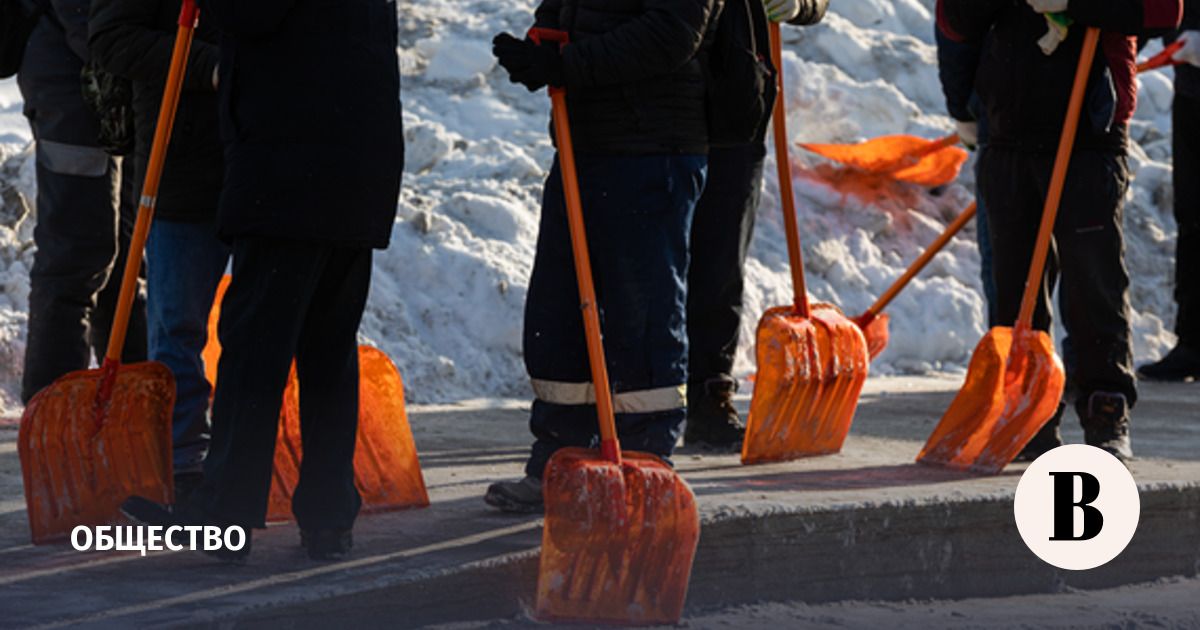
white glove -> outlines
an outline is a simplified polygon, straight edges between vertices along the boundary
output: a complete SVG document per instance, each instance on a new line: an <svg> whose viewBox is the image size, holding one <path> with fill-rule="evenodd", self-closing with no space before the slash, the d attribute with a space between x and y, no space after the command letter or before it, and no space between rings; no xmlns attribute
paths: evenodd
<svg viewBox="0 0 1200 630"><path fill-rule="evenodd" d="M767 15L771 21L778 22L785 22L794 18L799 14L800 8L800 0L763 0Z"/></svg>
<svg viewBox="0 0 1200 630"><path fill-rule="evenodd" d="M956 130L960 141L970 149L974 149L978 144L978 126L976 121L956 121Z"/></svg>
<svg viewBox="0 0 1200 630"><path fill-rule="evenodd" d="M1196 66L1200 67L1200 31L1194 30L1187 30L1182 32L1177 41L1183 42L1183 46L1170 56L1174 60L1181 61Z"/></svg>
<svg viewBox="0 0 1200 630"><path fill-rule="evenodd" d="M1042 13L1055 13L1065 11L1068 6L1068 0L1026 0L1029 5L1037 12Z"/></svg>

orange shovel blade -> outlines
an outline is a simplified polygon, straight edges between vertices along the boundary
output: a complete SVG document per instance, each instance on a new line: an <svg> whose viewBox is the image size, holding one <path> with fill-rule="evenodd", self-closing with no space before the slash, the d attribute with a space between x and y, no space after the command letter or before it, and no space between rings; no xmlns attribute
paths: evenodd
<svg viewBox="0 0 1200 630"><path fill-rule="evenodd" d="M835 161L873 173L886 174L893 178L926 186L939 186L954 180L968 156L966 150L953 146L937 146L941 141L931 140L909 135L888 135L855 144L798 143L801 147Z"/></svg>
<svg viewBox="0 0 1200 630"><path fill-rule="evenodd" d="M965 383L920 453L917 462L990 474L999 473L1021 450L1056 411L1065 386L1065 376L1062 364L1054 351L1052 338L1044 332L1031 330L1017 335L1013 328L997 327L991 329L979 343L971 360Z"/></svg>
<svg viewBox="0 0 1200 630"><path fill-rule="evenodd" d="M159 362L144 362L119 366L106 422L98 428L92 410L104 371L99 369L67 373L37 394L26 407L19 430L18 447L24 481L28 516L34 544L65 540L76 526L97 526L129 522L118 511L123 501L131 495L140 495L165 504L173 501L171 438L171 419L176 387L170 370Z"/></svg>
<svg viewBox="0 0 1200 630"><path fill-rule="evenodd" d="M543 620L599 622L626 625L651 625L677 623L681 615L699 533L698 513L692 489L659 459L646 453L622 451L622 466L602 458L599 451L572 447L558 450L548 462L543 485L546 510L539 574L536 617Z"/></svg>
<svg viewBox="0 0 1200 630"><path fill-rule="evenodd" d="M741 458L744 464L778 461L838 452L846 438L868 370L866 342L860 329L830 304L813 304L810 318L799 317L792 306L772 308L765 313L759 323L756 350L758 368Z"/></svg>
<svg viewBox="0 0 1200 630"><path fill-rule="evenodd" d="M354 461L355 482L363 501L362 513L378 513L414 507L427 507L429 501L404 405L403 387L400 375L388 357L378 349L359 345L360 385L359 423ZM299 477L299 469L302 456L299 404L299 387L294 366L284 396L275 455L274 474L270 497L267 521L291 520L291 497Z"/></svg>
<svg viewBox="0 0 1200 630"><path fill-rule="evenodd" d="M869 359L873 361L886 347L890 338L888 325L890 318L888 314L880 314L872 318L868 325L862 326L862 317L853 319L854 323L859 326L862 331L867 347Z"/></svg>

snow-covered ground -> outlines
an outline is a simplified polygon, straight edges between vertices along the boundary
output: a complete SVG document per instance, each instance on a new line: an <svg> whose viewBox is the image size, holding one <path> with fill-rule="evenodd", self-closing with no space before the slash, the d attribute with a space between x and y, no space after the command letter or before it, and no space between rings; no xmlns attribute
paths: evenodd
<svg viewBox="0 0 1200 630"><path fill-rule="evenodd" d="M520 349L522 308L534 252L541 183L554 154L547 135L549 99L509 83L490 53L490 39L500 31L522 33L531 23L535 0L427 0L400 2L401 56L408 164L390 250L376 253L374 282L360 334L363 342L381 347L399 366L410 402L434 403L481 397L529 397ZM837 0L822 24L804 28L784 27L784 73L789 133L796 142L853 142L888 134L913 134L932 139L951 132L936 73L931 0ZM933 191L903 183L855 193L814 155L795 148L793 169L809 293L814 299L832 302L853 316L864 311L972 199L971 161L957 182ZM1176 227L1171 212L1170 120L1171 78L1169 70L1142 74L1130 162L1134 177L1126 203L1127 262L1131 270L1136 361L1154 360L1171 347L1175 307L1171 295ZM871 374L962 372L985 327L973 226L968 226L891 305L891 344L871 366ZM34 217L22 212L18 192L31 208L36 191L29 129L21 115L21 96L12 79L0 82L0 187L5 205L0 213L0 417L20 414L18 387L23 357ZM774 160L769 157L763 201L747 268L748 284L736 376L752 375L754 328L764 309L792 301ZM1154 41L1145 55L1162 48Z"/></svg>

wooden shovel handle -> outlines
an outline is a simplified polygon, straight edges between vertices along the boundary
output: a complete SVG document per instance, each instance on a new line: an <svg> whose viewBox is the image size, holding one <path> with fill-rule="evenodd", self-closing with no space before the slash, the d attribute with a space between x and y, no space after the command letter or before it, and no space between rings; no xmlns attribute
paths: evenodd
<svg viewBox="0 0 1200 630"><path fill-rule="evenodd" d="M594 387L601 439L601 451L604 458L621 465L620 447L616 432L609 380L607 373L590 261L587 244L565 96L565 88L549 87L560 166L568 213L569 224L592 378ZM529 30L530 38L538 42L543 39L566 45L567 36L566 32L540 28Z"/></svg>
<svg viewBox="0 0 1200 630"><path fill-rule="evenodd" d="M1082 106L1084 94L1099 36L1099 28L1088 27L1085 36L1074 80L1066 117L1060 139L1039 231L1018 317L1014 329L1031 329L1033 314L1057 214Z"/></svg>
<svg viewBox="0 0 1200 630"><path fill-rule="evenodd" d="M893 283L856 321L861 322L860 326L865 328L928 263L976 213L976 202L972 202L937 238L905 272L902 276Z"/></svg>
<svg viewBox="0 0 1200 630"><path fill-rule="evenodd" d="M166 151L170 138L189 51L199 13L194 0L184 0L178 21L179 25L150 156L138 209L137 218L125 267L118 301L104 363L118 363L122 352L146 240L154 209Z"/></svg>
<svg viewBox="0 0 1200 630"><path fill-rule="evenodd" d="M780 194L783 208L785 232L794 291L794 305L798 316L806 319L809 315L809 306L807 297L802 256L799 239L791 174L785 111L780 27L778 23L770 22L770 45L772 58L777 74L778 95L775 102L773 113L774 143L775 147Z"/></svg>

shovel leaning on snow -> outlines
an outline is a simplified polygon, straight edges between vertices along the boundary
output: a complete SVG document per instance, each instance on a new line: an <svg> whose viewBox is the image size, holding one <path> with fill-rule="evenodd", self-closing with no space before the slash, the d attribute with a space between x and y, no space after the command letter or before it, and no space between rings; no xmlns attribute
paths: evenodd
<svg viewBox="0 0 1200 630"><path fill-rule="evenodd" d="M32 540L37 544L65 539L77 525L94 526L127 522L118 509L126 497L137 494L165 504L173 502L171 422L175 393L174 377L163 363L149 361L121 366L120 359L147 237L198 13L194 0L184 0L178 20L178 29L138 211L106 354L101 368L67 373L35 395L23 413L18 440Z"/></svg>
<svg viewBox="0 0 1200 630"><path fill-rule="evenodd" d="M740 461L745 464L788 460L840 451L848 432L868 370L868 356L865 341L860 329L830 304L808 304L795 209L787 138L782 73L773 119L778 175L794 294L793 305L770 308L759 321L756 343L757 374ZM776 68L782 68L779 24L771 22L771 50Z"/></svg>
<svg viewBox="0 0 1200 630"><path fill-rule="evenodd" d="M354 460L355 482L363 501L361 512L366 514L429 506L429 501L404 404L404 392L400 374L386 354L371 346L359 346L358 354L360 376L359 417ZM293 363L283 397L274 460L273 476L266 520L285 521L292 519L291 496L298 481L302 454L299 403L299 383ZM220 349L217 333L222 298L230 280L227 274L218 286L208 324L208 343L203 352L208 380L215 386Z"/></svg>
<svg viewBox="0 0 1200 630"><path fill-rule="evenodd" d="M890 337L887 325L889 320L888 315L880 313L895 297L961 229L976 213L976 203L972 202L937 238L899 278L861 315L851 320L863 331L870 359L876 358L885 348Z"/></svg>
<svg viewBox="0 0 1200 630"><path fill-rule="evenodd" d="M981 340L970 361L965 383L918 456L918 462L950 468L995 474L1001 471L1020 451L1055 412L1063 393L1065 378L1062 362L1055 353L1053 339L1045 332L1032 329L1032 320L1073 144L1088 76L1099 38L1099 29L1090 26L1086 32L1067 111L1019 314L1014 327L994 327Z"/></svg>
<svg viewBox="0 0 1200 630"><path fill-rule="evenodd" d="M557 450L547 464L543 479L545 517L537 589L536 617L543 620L596 622L626 625L653 625L679 622L699 534L698 510L691 489L670 467L653 455L619 449L585 231L564 88L549 87L557 143L601 437L600 450L570 447ZM567 43L566 32L535 28L528 33L533 40Z"/></svg>

